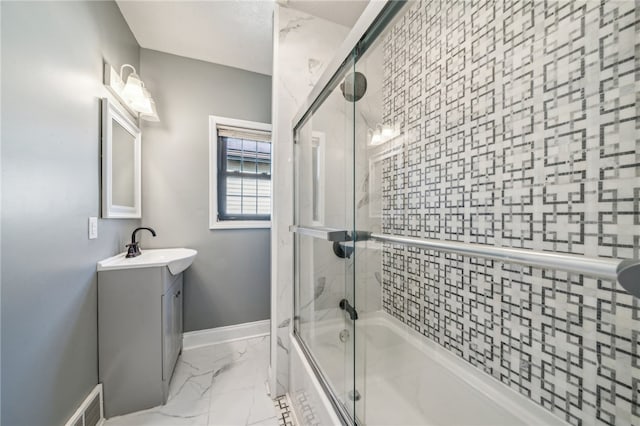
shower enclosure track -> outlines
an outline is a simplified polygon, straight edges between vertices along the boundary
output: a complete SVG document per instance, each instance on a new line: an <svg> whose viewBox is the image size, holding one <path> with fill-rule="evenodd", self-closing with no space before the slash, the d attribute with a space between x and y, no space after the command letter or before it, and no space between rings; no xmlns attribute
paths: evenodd
<svg viewBox="0 0 640 426"><path fill-rule="evenodd" d="M292 232L334 242L339 241L343 242L372 240L384 243L396 244L405 246L495 260L513 264L561 270L609 280L617 280L627 292L636 297L640 297L640 260L626 260L603 258L596 258L576 255L546 252L523 249L496 247L487 245L411 237L357 231L354 236L345 230L322 227L303 227L294 225L289 228Z"/></svg>

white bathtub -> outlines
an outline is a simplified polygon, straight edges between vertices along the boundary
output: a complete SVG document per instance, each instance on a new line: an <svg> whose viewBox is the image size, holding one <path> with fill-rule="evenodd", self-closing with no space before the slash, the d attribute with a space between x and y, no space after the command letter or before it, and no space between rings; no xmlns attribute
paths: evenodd
<svg viewBox="0 0 640 426"><path fill-rule="evenodd" d="M426 339L385 313L379 312L364 316L356 322L356 387L362 398L354 404L359 423L370 426L378 425L479 426L558 425L567 424L530 400L436 344ZM344 345L337 336L344 326L339 322L329 322L314 330L313 337L315 343L313 349L326 375L330 378L339 398L352 406L353 402L343 395L350 389L351 368L345 365L345 360L349 361L349 349L340 350L338 345ZM320 396L306 399L319 405L310 409L320 412L332 411L327 399ZM306 394L321 392L318 385L311 386L315 379L310 377L306 379ZM292 397L294 408L299 414L303 410L309 413L310 407L296 407L296 400ZM301 386L292 379L292 392L301 391ZM299 367L292 375L304 373ZM300 351L300 362L306 362Z"/></svg>

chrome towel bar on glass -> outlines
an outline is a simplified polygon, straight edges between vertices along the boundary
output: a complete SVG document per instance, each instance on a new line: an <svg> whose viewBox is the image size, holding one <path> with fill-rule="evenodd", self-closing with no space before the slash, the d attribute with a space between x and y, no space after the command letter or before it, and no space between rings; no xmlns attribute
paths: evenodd
<svg viewBox="0 0 640 426"><path fill-rule="evenodd" d="M351 239L348 232L349 231L326 227L300 227L293 225L290 227L290 231L296 233L303 235L309 236L314 238L321 239L333 242L337 242L350 241Z"/></svg>
<svg viewBox="0 0 640 426"><path fill-rule="evenodd" d="M626 260L603 258L592 258L584 256L537 251L522 249L497 247L486 245L429 239L374 233L358 232L355 239L359 241L369 240L452 253L501 261L508 263L552 269L557 269L610 280L617 280L628 292L636 297L640 297L640 260ZM290 231L296 233L330 241L352 241L349 231L330 228L290 226Z"/></svg>

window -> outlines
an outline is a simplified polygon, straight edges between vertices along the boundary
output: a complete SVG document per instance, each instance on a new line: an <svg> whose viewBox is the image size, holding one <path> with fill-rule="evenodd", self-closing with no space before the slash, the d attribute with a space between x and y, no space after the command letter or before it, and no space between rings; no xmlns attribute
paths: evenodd
<svg viewBox="0 0 640 426"><path fill-rule="evenodd" d="M267 124L211 116L210 121L210 228L270 228L271 194L271 126Z"/></svg>

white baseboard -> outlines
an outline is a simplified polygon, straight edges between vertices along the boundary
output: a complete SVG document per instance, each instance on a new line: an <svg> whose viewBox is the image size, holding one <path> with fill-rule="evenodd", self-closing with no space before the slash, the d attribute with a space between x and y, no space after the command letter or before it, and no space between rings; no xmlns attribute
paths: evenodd
<svg viewBox="0 0 640 426"><path fill-rule="evenodd" d="M82 419L80 424L84 425L84 415L86 410L97 395L99 395L100 413L100 418L97 425L101 425L105 422L104 415L104 408L102 388L101 382L99 385L98 383L81 404L75 412L65 424L65 426L71 426L75 425L78 421Z"/></svg>
<svg viewBox="0 0 640 426"><path fill-rule="evenodd" d="M258 321L222 327L183 333L183 349L191 349L203 346L263 336L270 334L270 320Z"/></svg>

